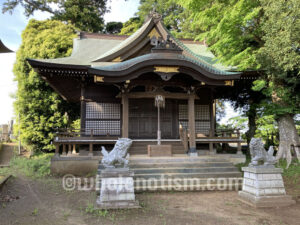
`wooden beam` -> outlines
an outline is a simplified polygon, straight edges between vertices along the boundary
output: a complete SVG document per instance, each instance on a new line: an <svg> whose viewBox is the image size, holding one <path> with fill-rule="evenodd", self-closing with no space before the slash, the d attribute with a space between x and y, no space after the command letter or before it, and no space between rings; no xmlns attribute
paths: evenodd
<svg viewBox="0 0 300 225"><path fill-rule="evenodd" d="M123 93L122 96L122 137L124 138L128 138L128 134L129 118L129 105L127 93Z"/></svg>
<svg viewBox="0 0 300 225"><path fill-rule="evenodd" d="M185 93L180 93L162 92L130 92L132 93L128 93L127 96L129 98L135 99L144 98L153 98L157 95L161 95L168 99L172 99L187 100L189 99L190 95ZM194 100L200 98L194 94L192 94L194 99ZM122 94L119 94L118 96L117 94L117 98L122 98Z"/></svg>

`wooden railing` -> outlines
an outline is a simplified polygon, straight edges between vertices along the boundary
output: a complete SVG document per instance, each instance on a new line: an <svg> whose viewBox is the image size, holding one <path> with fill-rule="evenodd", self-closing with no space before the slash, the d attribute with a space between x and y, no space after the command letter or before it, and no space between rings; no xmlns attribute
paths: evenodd
<svg viewBox="0 0 300 225"><path fill-rule="evenodd" d="M83 136L88 137L86 136L93 137L94 135L94 129L74 129L66 128L64 129L58 129L56 133L56 136L59 137L78 137ZM88 134L90 135L87 135Z"/></svg>
<svg viewBox="0 0 300 225"><path fill-rule="evenodd" d="M61 138L76 137L88 137L92 138L95 136L101 136L101 138L106 138L119 136L121 135L111 135L108 133L104 135L103 134L99 135L99 133L103 133L101 129L74 129L66 128L64 129L57 129L56 136L57 137Z"/></svg>
<svg viewBox="0 0 300 225"><path fill-rule="evenodd" d="M98 136L99 132L104 130L96 129L73 129L67 128L65 129L57 129L56 136L54 139L54 144L56 147L56 151L55 149L56 156L59 156L60 148L63 156L64 155L71 154L75 154L76 152L76 145L80 145L84 144L89 146L89 156L93 156L93 146L96 144L114 144L117 138L116 136L110 136L109 134L105 135Z"/></svg>
<svg viewBox="0 0 300 225"><path fill-rule="evenodd" d="M216 137L222 137L227 138L225 137L234 138L238 138L239 140L240 136L240 130L238 129L216 129L215 134Z"/></svg>

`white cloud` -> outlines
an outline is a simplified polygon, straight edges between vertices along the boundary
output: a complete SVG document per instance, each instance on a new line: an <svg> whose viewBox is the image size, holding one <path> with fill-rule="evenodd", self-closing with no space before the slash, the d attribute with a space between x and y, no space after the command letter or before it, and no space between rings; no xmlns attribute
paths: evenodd
<svg viewBox="0 0 300 225"><path fill-rule="evenodd" d="M113 0L110 2L108 2L108 6L112 7L111 8L111 12L104 15L105 22L109 22L113 21L120 22L126 22L129 18L133 17L136 12L138 11L139 1L140 0L126 0L128 1L122 0Z"/></svg>
<svg viewBox="0 0 300 225"><path fill-rule="evenodd" d="M39 20L43 20L47 19L51 17L51 13L36 11L34 15L28 18L24 15L24 9L18 5L15 9L12 15L8 13L2 14L0 12L0 38L7 47L15 51L18 49L21 43L21 35L27 24L29 19L33 18ZM12 70L13 70L13 65L15 61L16 55L15 53L10 53L8 54L0 54L0 91L1 101L0 120L0 124L7 122L14 117L13 106L13 100L10 96L10 94L15 93L17 89L17 83L13 81L14 77ZM109 4L111 8L111 12L104 16L106 22L113 21L119 21L124 22L131 18L137 10L139 4L139 0L112 0ZM53 5L53 9L58 6ZM1 22L5 20L5 23ZM2 3L0 5L2 8Z"/></svg>
<svg viewBox="0 0 300 225"><path fill-rule="evenodd" d="M229 119L233 117L235 117L241 115L239 111L234 109L231 105L230 102L226 101L225 102L225 107L224 112L225 110L225 116L220 120L220 124L224 124L225 125L229 123Z"/></svg>
<svg viewBox="0 0 300 225"><path fill-rule="evenodd" d="M14 117L13 106L13 101L14 101L10 96L10 94L15 93L17 89L17 84L14 80L14 76L12 71L13 69L13 65L15 61L16 55L15 53L7 53L3 54L0 54L0 69L1 67L0 76L0 91L1 101L0 120L0 124L6 123L11 119Z"/></svg>

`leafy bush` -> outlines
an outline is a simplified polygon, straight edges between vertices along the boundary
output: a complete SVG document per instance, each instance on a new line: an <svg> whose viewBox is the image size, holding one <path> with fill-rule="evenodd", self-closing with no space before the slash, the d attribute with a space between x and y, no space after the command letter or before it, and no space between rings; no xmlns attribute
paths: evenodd
<svg viewBox="0 0 300 225"><path fill-rule="evenodd" d="M50 143L54 138L57 128L64 128L68 126L70 122L79 117L79 104L73 103L69 103L62 99L33 69L26 60L28 58L36 58L49 59L69 56L72 51L73 38L76 37L76 28L69 24L65 24L59 21L45 20L47 21L39 21L31 19L22 34L22 44L18 50L14 69L15 78L18 82L18 89L16 93L16 100L14 104L16 113L21 115L14 128L14 132L22 131L20 137L26 148L37 152L41 151L45 152L54 150L55 146Z"/></svg>
<svg viewBox="0 0 300 225"><path fill-rule="evenodd" d="M11 165L12 169L14 169L18 172L24 173L25 175L30 177L39 178L47 176L50 174L50 161L53 154L41 154L39 155L31 157L33 158L17 157L19 156L14 157L11 161Z"/></svg>

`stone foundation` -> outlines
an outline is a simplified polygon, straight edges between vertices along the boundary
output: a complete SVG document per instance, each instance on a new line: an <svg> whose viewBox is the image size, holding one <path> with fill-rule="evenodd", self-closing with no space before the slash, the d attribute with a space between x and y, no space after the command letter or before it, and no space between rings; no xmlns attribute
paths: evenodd
<svg viewBox="0 0 300 225"><path fill-rule="evenodd" d="M51 160L51 164L50 168L51 174L60 175L71 174L77 176L84 176L88 174L92 174L96 172L99 164L100 157L72 157L68 156L56 157L54 156Z"/></svg>
<svg viewBox="0 0 300 225"><path fill-rule="evenodd" d="M286 195L286 193L282 177L282 169L273 167L243 167L242 169L244 172L244 178L242 191L239 192L240 200L246 203L255 207L275 207L286 206L296 203L290 196Z"/></svg>

